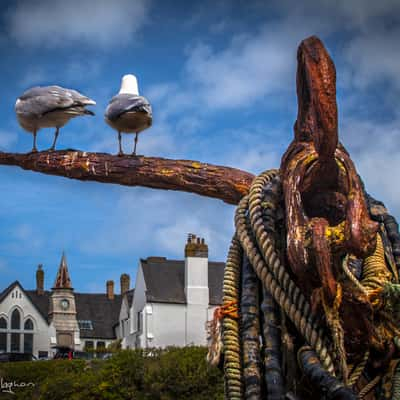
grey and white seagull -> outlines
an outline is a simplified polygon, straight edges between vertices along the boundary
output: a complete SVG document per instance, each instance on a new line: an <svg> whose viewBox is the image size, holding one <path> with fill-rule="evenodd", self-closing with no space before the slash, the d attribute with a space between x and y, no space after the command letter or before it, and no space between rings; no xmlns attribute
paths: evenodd
<svg viewBox="0 0 400 400"><path fill-rule="evenodd" d="M119 149L118 155L123 155L121 140L121 133L135 133L134 149L132 154L136 156L136 149L138 138L138 134L152 125L152 109L150 104L147 99L139 95L137 80L134 75L128 74L123 76L120 90L118 94L112 98L105 112L105 120L111 127L118 131Z"/></svg>
<svg viewBox="0 0 400 400"><path fill-rule="evenodd" d="M33 145L32 152L37 152L36 141L37 131L42 128L55 127L56 129L53 144L49 150L54 150L59 133L60 128L62 127L72 118L83 115L95 115L92 111L84 108L89 105L96 105L95 101L83 95L77 91L53 85L44 87L33 87L22 94L16 101L15 108L17 118L21 126L27 131L33 133Z"/></svg>

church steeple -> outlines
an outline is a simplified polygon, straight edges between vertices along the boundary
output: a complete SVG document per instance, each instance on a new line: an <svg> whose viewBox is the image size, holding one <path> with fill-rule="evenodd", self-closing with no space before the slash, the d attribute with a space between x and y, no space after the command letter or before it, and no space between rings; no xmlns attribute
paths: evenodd
<svg viewBox="0 0 400 400"><path fill-rule="evenodd" d="M70 276L69 275L66 258L65 253L63 252L60 264L53 289L72 289Z"/></svg>

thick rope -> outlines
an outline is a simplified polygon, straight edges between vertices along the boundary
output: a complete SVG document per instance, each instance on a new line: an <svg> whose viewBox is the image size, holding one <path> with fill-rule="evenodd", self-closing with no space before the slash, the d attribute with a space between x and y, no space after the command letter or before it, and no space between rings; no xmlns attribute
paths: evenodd
<svg viewBox="0 0 400 400"><path fill-rule="evenodd" d="M393 378L392 390L392 394L391 399L394 400L400 400L400 363L399 363L396 368L395 371Z"/></svg>
<svg viewBox="0 0 400 400"><path fill-rule="evenodd" d="M281 325L279 308L273 298L267 290L263 287L263 298L261 306L263 313L263 329L264 351L264 379L266 386L266 398L269 400L280 400L284 398L284 383L281 364L281 331L279 327Z"/></svg>
<svg viewBox="0 0 400 400"><path fill-rule="evenodd" d="M347 278L367 297L368 297L368 292L367 290L354 275L353 273L348 266L349 259L349 255L346 255L342 263L342 268Z"/></svg>
<svg viewBox="0 0 400 400"><path fill-rule="evenodd" d="M386 266L385 259L383 244L380 234L377 234L377 239L376 248L373 254L365 259L363 265L363 272L361 281L361 285L365 288L369 295L369 297L376 291L380 292L386 282L390 282L391 278L391 274ZM376 305L374 302L371 304Z"/></svg>
<svg viewBox="0 0 400 400"><path fill-rule="evenodd" d="M215 308L213 315L213 319L207 322L206 326L207 332L208 349L207 358L208 363L213 366L217 366L220 362L221 355L223 346L222 339L222 320L225 315L229 316L236 319L239 318L238 307L237 302L233 301L228 303L221 306Z"/></svg>
<svg viewBox="0 0 400 400"><path fill-rule="evenodd" d="M339 365L342 378L345 385L347 385L348 377L348 373L347 358L345 349L344 344L344 331L340 321L339 310L342 300L342 288L340 284L341 283L337 283L337 290L335 298L332 306L328 305L324 294L322 291L322 302L326 317L327 323L331 331L334 346L335 350L339 357Z"/></svg>
<svg viewBox="0 0 400 400"><path fill-rule="evenodd" d="M333 376L323 369L314 351L308 346L304 346L297 352L298 363L304 374L317 389L320 393L320 398L330 400L336 399L337 400L356 400L357 397L351 388L345 386L342 381Z"/></svg>
<svg viewBox="0 0 400 400"><path fill-rule="evenodd" d="M242 400L243 396L242 371L241 364L241 351L239 331L239 322L235 315L224 315L223 322L224 367L225 375L225 395L228 400ZM223 304L237 304L239 301L240 279L240 270L242 254L242 250L240 244L237 239L233 237L229 251L225 268L223 286Z"/></svg>
<svg viewBox="0 0 400 400"><path fill-rule="evenodd" d="M261 399L262 378L261 365L260 326L259 293L260 283L255 273L246 256L244 254L242 265L242 277L240 313L240 323L243 370L244 398L254 400Z"/></svg>
<svg viewBox="0 0 400 400"><path fill-rule="evenodd" d="M264 227L262 216L262 192L265 184L279 173L275 170L264 172L254 180L249 195L242 198L237 208L235 218L236 234L244 250L260 279L276 301L284 310L306 341L315 351L320 359L323 366L329 373L334 374L334 369L332 358L324 341L322 330L318 328L311 310L310 306L281 263L274 249L273 242ZM251 230L248 225L248 214L250 214ZM273 217L273 213L269 213L269 217ZM277 206L271 205L272 210ZM254 234L257 244L253 238Z"/></svg>
<svg viewBox="0 0 400 400"><path fill-rule="evenodd" d="M365 368L366 365L369 358L370 351L368 350L367 350L364 355L363 360L355 367L350 376L348 381L348 385L350 386L354 386L357 382Z"/></svg>
<svg viewBox="0 0 400 400"><path fill-rule="evenodd" d="M374 387L378 384L382 377L381 375L378 375L371 381L358 393L358 397L359 399L363 399Z"/></svg>

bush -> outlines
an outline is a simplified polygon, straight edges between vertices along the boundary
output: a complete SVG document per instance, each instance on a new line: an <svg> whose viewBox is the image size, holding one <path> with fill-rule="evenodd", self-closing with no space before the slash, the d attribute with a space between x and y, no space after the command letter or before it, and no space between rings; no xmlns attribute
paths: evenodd
<svg viewBox="0 0 400 400"><path fill-rule="evenodd" d="M206 351L205 347L198 347L194 347L144 350L124 350L116 352L114 356L106 360L95 359L90 361L78 360L59 360L28 362L4 363L0 364L0 375L4 382L33 382L35 387L15 387L13 399L80 400L102 399L109 400L122 400L126 399L145 400L168 400L177 399L208 400L223 400L223 381L222 374L218 369L209 367L205 361Z"/></svg>

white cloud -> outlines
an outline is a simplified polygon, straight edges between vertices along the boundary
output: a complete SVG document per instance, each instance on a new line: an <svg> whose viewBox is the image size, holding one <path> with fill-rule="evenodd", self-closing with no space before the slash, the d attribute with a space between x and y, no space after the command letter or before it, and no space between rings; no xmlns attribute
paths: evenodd
<svg viewBox="0 0 400 400"><path fill-rule="evenodd" d="M351 84L357 88L364 89L373 84L390 81L390 86L395 87L398 91L400 88L400 77L399 73L400 67L400 58L399 45L400 29L397 28L392 30L370 31L359 35L350 42L345 51L345 58L351 70Z"/></svg>
<svg viewBox="0 0 400 400"><path fill-rule="evenodd" d="M129 188L120 198L108 217L103 219L103 223L89 239L81 241L81 250L88 254L138 254L142 257L153 255L167 255L171 258L182 258L187 233L194 233L204 237L209 244L210 256L214 259L224 260L226 254L226 250L233 231L233 208L217 200L212 200L195 195L162 191L150 191L149 189Z"/></svg>
<svg viewBox="0 0 400 400"><path fill-rule="evenodd" d="M80 45L85 44L96 47L108 47L116 43L120 46L127 45L132 45L132 38L142 27L147 17L149 2L142 0L118 0L114 1L102 0L71 0L67 1L61 0L43 0L39 2L20 1L15 8L9 11L9 32L12 38L16 39L20 44L29 45L55 47L67 45Z"/></svg>
<svg viewBox="0 0 400 400"><path fill-rule="evenodd" d="M198 87L197 96L210 108L229 108L248 107L256 100L270 94L279 92L283 94L289 88L293 86L295 70L295 52L297 41L292 39L286 42L287 35L280 40L266 27L255 35L239 35L234 38L229 46L220 52L215 51L210 45L200 44L190 51L186 67L189 77Z"/></svg>
<svg viewBox="0 0 400 400"><path fill-rule="evenodd" d="M349 118L344 121L341 137L353 160L357 170L364 182L367 192L379 200L384 202L392 214L400 216L400 187L397 183L397 171L400 171L400 120L395 120L385 123L381 123L368 120L362 120L355 118Z"/></svg>

